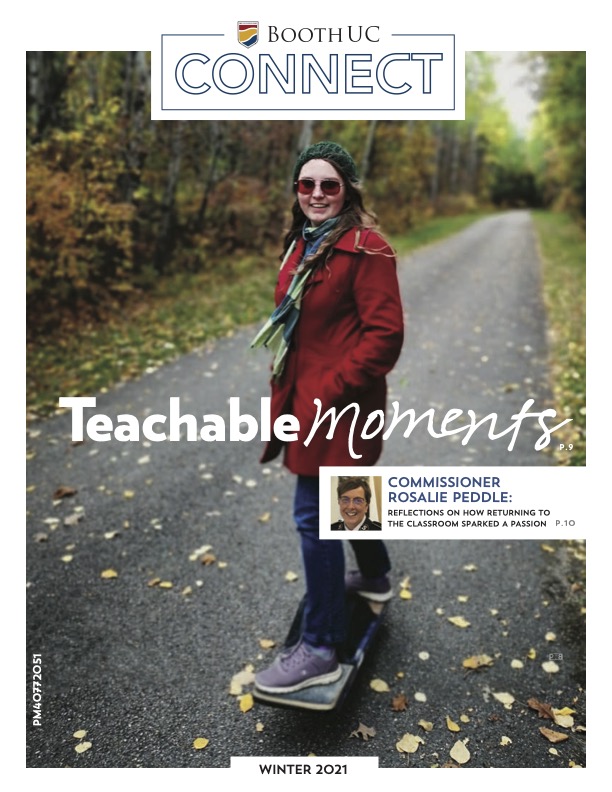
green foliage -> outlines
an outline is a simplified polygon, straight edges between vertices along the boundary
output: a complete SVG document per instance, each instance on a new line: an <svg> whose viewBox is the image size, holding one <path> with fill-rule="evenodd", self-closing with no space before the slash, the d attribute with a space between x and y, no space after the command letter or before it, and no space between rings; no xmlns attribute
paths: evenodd
<svg viewBox="0 0 612 792"><path fill-rule="evenodd" d="M531 68L539 84L540 107L534 128L533 141L530 150L532 164L538 183L548 204L561 211L567 211L584 220L586 213L586 52L555 52L531 53Z"/></svg>
<svg viewBox="0 0 612 792"><path fill-rule="evenodd" d="M569 465L585 465L586 458L586 244L583 230L567 215L539 212L534 212L533 216L544 263L543 280L551 343L550 355L555 408L559 417L572 419L572 423L561 429L559 435L560 441L575 446L570 454L565 453L558 454L558 463Z"/></svg>

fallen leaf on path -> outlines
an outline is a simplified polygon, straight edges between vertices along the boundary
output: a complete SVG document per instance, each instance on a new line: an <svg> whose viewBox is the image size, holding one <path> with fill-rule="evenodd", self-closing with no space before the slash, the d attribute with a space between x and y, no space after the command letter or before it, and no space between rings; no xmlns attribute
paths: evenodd
<svg viewBox="0 0 612 792"><path fill-rule="evenodd" d="M554 673L558 673L560 669L557 663L551 660L542 663L542 669L547 673L553 674Z"/></svg>
<svg viewBox="0 0 612 792"><path fill-rule="evenodd" d="M83 753L88 750L92 747L92 743L90 742L80 742L82 743L78 743L75 747L75 751L80 754Z"/></svg>
<svg viewBox="0 0 612 792"><path fill-rule="evenodd" d="M510 709L512 705L515 701L515 698L510 694L506 692L499 692L497 693L493 693L494 698L501 703L508 709Z"/></svg>
<svg viewBox="0 0 612 792"><path fill-rule="evenodd" d="M271 514L270 512L266 512L264 513L258 517L258 521L264 523L268 522L270 520Z"/></svg>
<svg viewBox="0 0 612 792"><path fill-rule="evenodd" d="M493 658L485 654L480 654L471 656L463 660L462 665L466 668L471 670L475 670L484 667L488 667L492 665L494 661Z"/></svg>
<svg viewBox="0 0 612 792"><path fill-rule="evenodd" d="M528 706L533 709L537 711L539 717L554 720L554 714L553 710L551 706L545 703L541 702L535 698L530 698L527 702Z"/></svg>
<svg viewBox="0 0 612 792"><path fill-rule="evenodd" d="M64 526L70 527L77 524L84 516L84 512L75 512L72 514L67 516L64 520Z"/></svg>
<svg viewBox="0 0 612 792"><path fill-rule="evenodd" d="M276 646L276 642L274 640L270 639L265 639L265 638L259 640L259 644L261 648L266 649L270 649Z"/></svg>
<svg viewBox="0 0 612 792"><path fill-rule="evenodd" d="M459 725L455 722L447 715L446 718L446 725L449 731L454 732L459 732L461 729Z"/></svg>
<svg viewBox="0 0 612 792"><path fill-rule="evenodd" d="M556 743L564 741L568 739L569 735L562 733L554 731L545 727L540 727L539 730L542 735L552 743Z"/></svg>
<svg viewBox="0 0 612 792"><path fill-rule="evenodd" d="M429 732L433 730L433 723L428 721L423 720L419 720L418 724L424 731Z"/></svg>
<svg viewBox="0 0 612 792"><path fill-rule="evenodd" d="M373 679L370 683L370 687L377 692L390 692L390 689L388 685L384 680L380 679Z"/></svg>
<svg viewBox="0 0 612 792"><path fill-rule="evenodd" d="M405 695L403 694L399 694L392 699L391 708L395 711L405 711L408 706L408 701Z"/></svg>
<svg viewBox="0 0 612 792"><path fill-rule="evenodd" d="M253 708L254 704L254 699L251 693L240 695L238 699L241 712L245 713L249 711Z"/></svg>
<svg viewBox="0 0 612 792"><path fill-rule="evenodd" d="M462 628L466 628L470 626L470 622L466 620L463 616L457 616L453 617L447 617L449 622L458 627Z"/></svg>
<svg viewBox="0 0 612 792"><path fill-rule="evenodd" d="M53 499L56 500L75 495L78 492L75 488L67 486L61 486L56 489L53 495Z"/></svg>
<svg viewBox="0 0 612 792"><path fill-rule="evenodd" d="M189 556L189 560L193 561L197 560L204 554L205 554L212 549L212 545L205 545L193 551Z"/></svg>
<svg viewBox="0 0 612 792"><path fill-rule="evenodd" d="M556 641L556 635L554 632L550 631L545 634L545 640L549 642L553 642Z"/></svg>
<svg viewBox="0 0 612 792"><path fill-rule="evenodd" d="M454 745L450 751L451 758L459 764L464 764L468 762L470 758L470 753L463 741L459 740Z"/></svg>
<svg viewBox="0 0 612 792"><path fill-rule="evenodd" d="M566 707L561 709L557 709L553 708L554 718L555 724L564 728L572 728L574 724L574 720L572 716L575 711Z"/></svg>
<svg viewBox="0 0 612 792"><path fill-rule="evenodd" d="M519 659L514 658L511 662L511 667L514 669L520 669L524 667L524 663Z"/></svg>
<svg viewBox="0 0 612 792"><path fill-rule="evenodd" d="M427 701L427 697L425 693L421 692L416 692L414 695L415 700L419 702L423 703Z"/></svg>
<svg viewBox="0 0 612 792"><path fill-rule="evenodd" d="M500 740L500 745L505 746L511 744L512 742L511 738L510 738L506 736L502 736Z"/></svg>
<svg viewBox="0 0 612 792"><path fill-rule="evenodd" d="M257 722L255 725L255 730L258 732L262 732L264 729L265 728L263 723L261 722Z"/></svg>
<svg viewBox="0 0 612 792"><path fill-rule="evenodd" d="M356 730L351 732L350 737L361 737L365 741L372 737L376 736L376 731L374 727L369 727L360 722Z"/></svg>
<svg viewBox="0 0 612 792"><path fill-rule="evenodd" d="M200 750L206 747L209 743L209 739L203 737L199 737L193 740L193 748L197 750Z"/></svg>
<svg viewBox="0 0 612 792"><path fill-rule="evenodd" d="M75 731L72 736L77 739L80 740L86 736L87 732L86 730L80 729L82 730Z"/></svg>
<svg viewBox="0 0 612 792"><path fill-rule="evenodd" d="M200 560L202 564L207 566L215 563L216 559L215 555L211 553L205 553L201 558Z"/></svg>
<svg viewBox="0 0 612 792"><path fill-rule="evenodd" d="M396 743L396 748L401 753L415 753L421 744L425 744L423 739L420 736L407 733Z"/></svg>
<svg viewBox="0 0 612 792"><path fill-rule="evenodd" d="M401 599L408 600L412 599L413 596L411 591L408 589L401 589L399 593L399 596Z"/></svg>
<svg viewBox="0 0 612 792"><path fill-rule="evenodd" d="M466 571L470 572L475 571L478 569L477 565L470 563L471 564L464 565L463 570Z"/></svg>
<svg viewBox="0 0 612 792"><path fill-rule="evenodd" d="M285 580L289 582L294 582L298 580L298 576L295 572L291 571L288 571L285 575Z"/></svg>
<svg viewBox="0 0 612 792"><path fill-rule="evenodd" d="M243 687L253 683L255 676L253 666L249 664L244 669L233 676L230 683L230 687L229 691L230 695L236 696L241 695L243 691Z"/></svg>
<svg viewBox="0 0 612 792"><path fill-rule="evenodd" d="M118 577L118 573L114 569L110 568L102 571L100 575L103 579L111 579L116 578Z"/></svg>

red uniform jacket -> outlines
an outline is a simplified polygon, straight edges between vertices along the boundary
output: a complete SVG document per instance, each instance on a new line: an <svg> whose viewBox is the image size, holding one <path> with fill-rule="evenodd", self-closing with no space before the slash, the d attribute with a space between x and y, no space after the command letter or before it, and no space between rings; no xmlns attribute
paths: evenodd
<svg viewBox="0 0 612 792"><path fill-rule="evenodd" d="M403 340L403 314L396 273L396 262L392 250L381 236L373 230L361 230L357 243L357 228L340 237L327 264L310 277L302 298L300 315L280 379L272 384L271 419L273 424L278 415L291 413L300 421L299 440L284 443L284 464L294 473L307 476L318 476L320 466L373 465L382 451L382 431L370 439L361 439L361 431L369 416L375 410L386 410L386 375L398 360ZM304 446L317 412L314 398L322 399L322 413L332 406L338 411L353 401L360 405L359 417L354 427L353 450L362 457L355 459L349 454L349 434L355 410L348 411L337 424L332 439L325 438L330 425L328 420L320 426L308 446ZM304 240L299 240L295 251L280 271L275 296L277 306L289 287L293 273L303 254ZM260 461L269 461L280 453L283 443L273 436ZM378 421L369 425L371 431Z"/></svg>

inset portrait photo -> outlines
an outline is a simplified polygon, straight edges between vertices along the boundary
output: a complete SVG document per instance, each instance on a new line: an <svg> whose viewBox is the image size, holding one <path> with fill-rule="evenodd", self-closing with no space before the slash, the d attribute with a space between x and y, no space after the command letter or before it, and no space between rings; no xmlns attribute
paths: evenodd
<svg viewBox="0 0 612 792"><path fill-rule="evenodd" d="M382 476L362 476L332 476L330 480L331 492L331 530L357 532L382 530L380 519L382 500Z"/></svg>

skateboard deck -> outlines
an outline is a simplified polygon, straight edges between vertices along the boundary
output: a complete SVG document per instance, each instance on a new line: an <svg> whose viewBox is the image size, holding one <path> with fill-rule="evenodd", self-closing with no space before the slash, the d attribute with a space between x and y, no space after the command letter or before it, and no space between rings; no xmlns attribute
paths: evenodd
<svg viewBox="0 0 612 792"><path fill-rule="evenodd" d="M262 691L255 687L253 691L254 698L261 703L276 706L323 711L329 711L340 707L348 694L381 623L387 603L380 603L367 600L357 595L348 595L346 602L347 624L347 638L338 651L342 674L336 682L322 685L315 685L290 693L270 693ZM301 600L284 644L285 648L295 645L301 638L305 599Z"/></svg>

